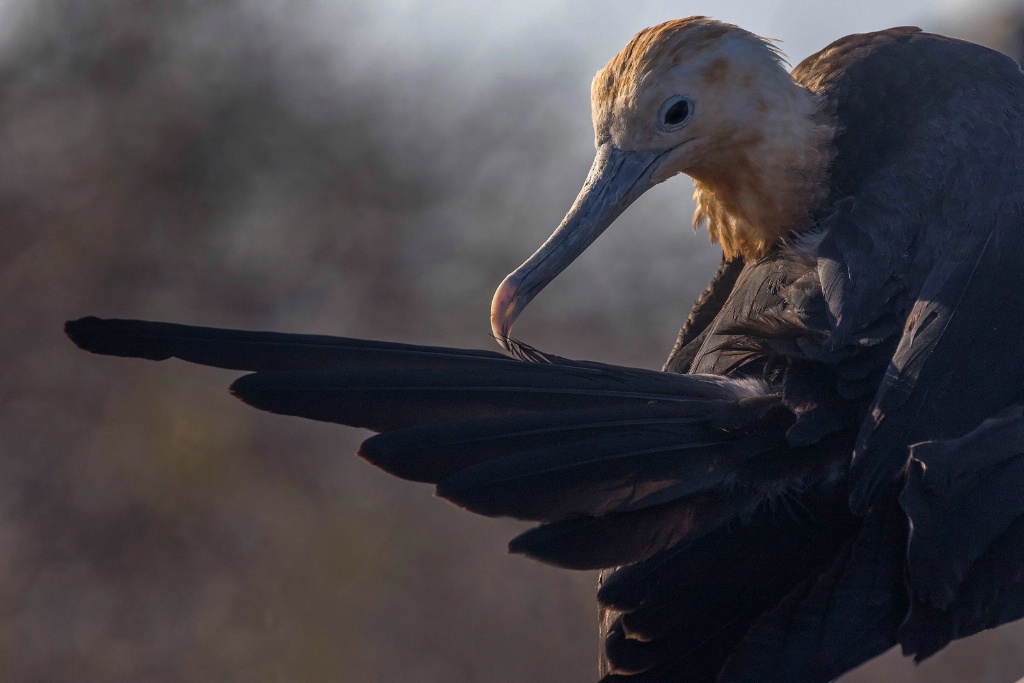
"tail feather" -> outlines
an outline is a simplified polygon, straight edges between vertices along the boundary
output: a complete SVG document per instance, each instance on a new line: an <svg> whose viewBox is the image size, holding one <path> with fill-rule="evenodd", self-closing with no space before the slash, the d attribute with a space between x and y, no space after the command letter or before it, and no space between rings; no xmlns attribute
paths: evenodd
<svg viewBox="0 0 1024 683"><path fill-rule="evenodd" d="M623 407L606 407L506 415L464 422L416 426L375 435L362 443L358 455L392 475L411 480L436 484L461 470L519 453L532 448L552 447L619 433L628 429L656 429L660 426L678 424L688 420L694 422L707 421L726 401L695 400L668 405L648 404Z"/></svg>

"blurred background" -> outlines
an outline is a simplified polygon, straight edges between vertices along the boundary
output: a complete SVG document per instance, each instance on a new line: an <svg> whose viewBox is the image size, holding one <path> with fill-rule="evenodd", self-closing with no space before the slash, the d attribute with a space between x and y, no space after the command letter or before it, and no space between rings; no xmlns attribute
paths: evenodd
<svg viewBox="0 0 1024 683"><path fill-rule="evenodd" d="M172 362L159 364L86 356L62 337L63 320L89 314L491 348L487 316L493 287L546 237L573 200L591 161L589 79L637 30L669 18L706 12L780 40L793 64L841 35L909 23L978 40L1021 57L1023 7L909 0L826 3L809 0L624 3L592 0L468 3L451 0L293 0L286 2L127 0L1 0L0 5L0 470L0 681L493 682L591 681L597 660L595 574L560 571L504 554L518 523L475 518L431 497L429 488L385 477L351 455L364 432L254 412L227 395L231 374ZM659 368L689 307L717 264L718 251L689 229L691 186L681 177L650 192L532 305L516 329L522 339L556 354ZM892 652L844 678L844 683L912 681L1002 683L1024 676L1024 627L1011 625L957 644L916 668Z"/></svg>

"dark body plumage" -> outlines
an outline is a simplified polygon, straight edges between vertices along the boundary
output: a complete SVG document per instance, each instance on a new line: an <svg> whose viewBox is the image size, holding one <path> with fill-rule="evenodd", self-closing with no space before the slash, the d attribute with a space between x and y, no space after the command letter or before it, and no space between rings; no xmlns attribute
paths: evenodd
<svg viewBox="0 0 1024 683"><path fill-rule="evenodd" d="M519 346L527 364L500 354L310 336L239 332L154 323L84 319L67 325L76 344L96 352L160 360L170 357L250 372L231 388L243 400L264 410L371 428L383 433L364 442L360 455L397 476L438 484L438 494L472 511L538 521L541 525L513 540L510 549L560 566L606 569L599 592L605 645L601 671L607 681L828 681L897 643L922 658L954 639L1024 616L1024 411L1021 403L1024 329L1024 178L1024 79L1013 60L978 46L905 28L843 38L797 66L796 81L824 97L837 126L828 198L792 238L757 261L725 263L691 314L663 373L564 360Z"/></svg>

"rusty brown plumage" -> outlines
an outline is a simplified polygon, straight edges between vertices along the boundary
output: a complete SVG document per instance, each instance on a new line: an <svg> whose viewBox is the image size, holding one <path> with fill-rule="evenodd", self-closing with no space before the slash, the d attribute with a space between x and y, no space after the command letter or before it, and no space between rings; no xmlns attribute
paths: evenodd
<svg viewBox="0 0 1024 683"><path fill-rule="evenodd" d="M693 97L699 115L688 127L696 141L685 158L667 159L659 170L658 181L683 171L695 182L693 227L706 226L712 242L721 244L725 257L759 258L790 232L808 225L811 214L826 199L827 173L833 154L831 143L834 128L818 97L795 82L784 66L784 57L773 42L738 27L697 16L671 21L641 31L595 77L592 90L593 117L598 144L607 139L622 149L647 149L658 145L658 132L651 126L666 95L665 83Z"/></svg>

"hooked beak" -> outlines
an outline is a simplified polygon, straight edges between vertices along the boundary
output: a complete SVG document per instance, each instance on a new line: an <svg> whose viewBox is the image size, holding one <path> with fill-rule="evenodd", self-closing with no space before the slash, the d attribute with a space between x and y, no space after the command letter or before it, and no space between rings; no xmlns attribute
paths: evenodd
<svg viewBox="0 0 1024 683"><path fill-rule="evenodd" d="M515 320L532 299L573 261L637 198L656 183L651 178L662 160L671 150L639 151L623 151L606 142L598 148L594 162L582 189L566 216L548 240L522 265L506 277L495 292L491 307L491 325L494 336L504 348L509 349L508 338Z"/></svg>

